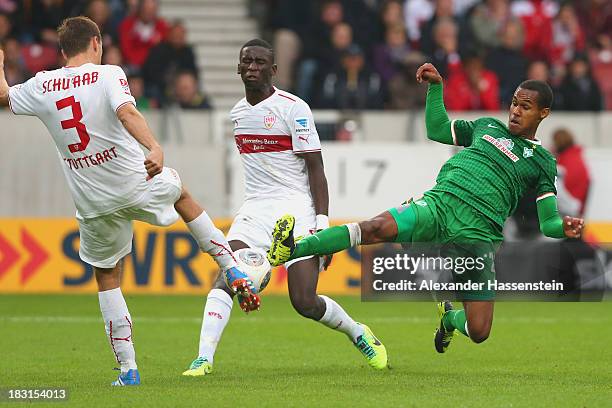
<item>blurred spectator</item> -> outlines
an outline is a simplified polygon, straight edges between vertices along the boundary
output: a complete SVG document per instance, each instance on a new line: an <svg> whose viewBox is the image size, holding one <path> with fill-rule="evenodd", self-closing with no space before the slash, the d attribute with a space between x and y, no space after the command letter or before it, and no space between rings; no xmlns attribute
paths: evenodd
<svg viewBox="0 0 612 408"><path fill-rule="evenodd" d="M590 175L585 162L582 151L582 147L575 144L573 135L566 129L556 129L553 135L554 153L556 155L558 167L562 168L562 181L563 185L567 191L579 204L577 213L573 214L571 209L564 211L567 215L582 216L584 213L590 187Z"/></svg>
<svg viewBox="0 0 612 408"><path fill-rule="evenodd" d="M525 31L525 39L523 53L530 59L543 58L550 62L550 55L552 47L552 20L557 13L559 8L557 3L553 0L517 0L512 3L511 8L512 13L522 20Z"/></svg>
<svg viewBox="0 0 612 408"><path fill-rule="evenodd" d="M457 25L457 35L459 40L458 44L460 45L466 43L464 36L466 31L462 19L454 15L453 0L435 0L434 15L422 26L421 31L420 50L427 55L431 55L435 47L434 28L439 21L450 19Z"/></svg>
<svg viewBox="0 0 612 408"><path fill-rule="evenodd" d="M57 28L65 17L70 15L70 12L76 1L52 0L32 0L29 8L30 14L31 30L35 41L56 45L58 41Z"/></svg>
<svg viewBox="0 0 612 408"><path fill-rule="evenodd" d="M314 84L320 82L317 78L322 78L328 73L337 70L340 66L341 57L344 52L353 42L353 31L350 25L343 23L337 23L330 32L331 36L329 46L322 46L314 58L303 61L299 73L299 79L297 89L299 96L307 101L311 98L311 91L315 86Z"/></svg>
<svg viewBox="0 0 612 408"><path fill-rule="evenodd" d="M423 24L431 19L434 13L434 6L430 0L405 0L404 13L405 24L410 41L417 44L421 39L421 28Z"/></svg>
<svg viewBox="0 0 612 408"><path fill-rule="evenodd" d="M597 83L591 74L588 60L585 56L579 55L569 65L567 76L559 87L559 95L557 109L571 111L599 111L603 108L601 92Z"/></svg>
<svg viewBox="0 0 612 408"><path fill-rule="evenodd" d="M296 86L296 91L299 96L307 102L311 101L315 78L324 74L324 68L331 69L337 68L334 66L328 66L326 60L329 56L334 54L332 42L335 36L337 41L341 40L347 44L345 47L352 42L353 38L352 32L352 28L346 24L341 28L337 30L343 31L333 36L332 32L336 26L340 25L344 20L344 9L341 2L337 0L323 2L321 6L319 16L313 22L308 34L302 38L303 51L302 52L302 61L298 68L298 78ZM342 40L339 34L343 34L346 40Z"/></svg>
<svg viewBox="0 0 612 408"><path fill-rule="evenodd" d="M174 92L175 100L182 109L190 110L205 109L210 109L211 105L205 95L199 92L197 79L193 73L189 71L185 72L182 72L177 75L174 84Z"/></svg>
<svg viewBox="0 0 612 408"><path fill-rule="evenodd" d="M385 83L391 79L396 73L399 67L407 57L411 50L408 44L406 34L403 25L394 25L387 28L385 43L375 47L373 55L373 63L374 67Z"/></svg>
<svg viewBox="0 0 612 408"><path fill-rule="evenodd" d="M166 37L168 29L167 23L162 19L157 16L158 10L158 5L156 0L139 0L136 13L127 17L121 24L119 28L119 35L121 51L127 64L137 68L141 68L145 61L151 48L159 43Z"/></svg>
<svg viewBox="0 0 612 408"><path fill-rule="evenodd" d="M365 64L364 53L358 45L353 44L343 54L341 63L342 67L335 71L330 73L325 76L317 105L320 108L328 108L346 110L375 109L383 109L384 93L381 80L378 74L371 72Z"/></svg>
<svg viewBox="0 0 612 408"><path fill-rule="evenodd" d="M106 0L92 0L88 5L84 14L97 24L101 31L103 43L103 47L108 47L117 43L117 35L110 20L111 14L111 10L109 5Z"/></svg>
<svg viewBox="0 0 612 408"><path fill-rule="evenodd" d="M404 27L403 10L402 4L400 0L384 0L380 9L379 26L377 36L377 42L384 42L386 38L386 34L389 27L398 26Z"/></svg>
<svg viewBox="0 0 612 408"><path fill-rule="evenodd" d="M527 70L527 78L525 79L543 81L551 84L550 77L550 71L548 65L545 61L536 59L529 63Z"/></svg>
<svg viewBox="0 0 612 408"><path fill-rule="evenodd" d="M597 80L603 94L604 95L605 105L608 110L612 109L612 80L609 79L612 78L612 35L601 34L598 39L597 46L590 51L590 58L592 66L593 75Z"/></svg>
<svg viewBox="0 0 612 408"><path fill-rule="evenodd" d="M609 36L612 35L612 1L608 0L581 0L575 2L577 11L581 25L585 32L587 40L590 44L597 44L600 35L604 34Z"/></svg>
<svg viewBox="0 0 612 408"><path fill-rule="evenodd" d="M102 63L110 65L115 65L123 67L123 57L120 50L117 46L111 46L103 50Z"/></svg>
<svg viewBox="0 0 612 408"><path fill-rule="evenodd" d="M132 75L127 77L130 90L132 96L134 97L139 110L142 111L147 111L154 108L158 107L156 102L152 99L146 97L144 92L145 88L144 85L144 81L142 77L138 75Z"/></svg>
<svg viewBox="0 0 612 408"><path fill-rule="evenodd" d="M474 54L466 56L462 65L462 69L455 70L449 74L444 93L446 107L450 110L458 111L475 110L494 111L500 109L499 100L499 88L498 79L494 72L486 69L480 56Z"/></svg>
<svg viewBox="0 0 612 408"><path fill-rule="evenodd" d="M528 62L521 52L523 44L522 26L520 21L516 20L509 20L502 29L501 38L501 44L487 55L486 62L486 67L495 72L499 80L501 106L509 106L516 87L525 79Z"/></svg>
<svg viewBox="0 0 612 408"><path fill-rule="evenodd" d="M10 86L24 82L32 76L25 64L21 51L21 45L15 38L9 38L4 42L3 49L5 54L4 69L7 82L9 86Z"/></svg>
<svg viewBox="0 0 612 408"><path fill-rule="evenodd" d="M5 41L5 40L13 35L13 25L9 17L5 14L0 14L0 42Z"/></svg>
<svg viewBox="0 0 612 408"><path fill-rule="evenodd" d="M500 46L502 41L502 33L506 25L511 22L515 22L516 18L510 12L509 0L487 0L475 7L469 19L469 26L473 34L475 39L481 47L491 48ZM522 25L520 27L519 34L524 37Z"/></svg>
<svg viewBox="0 0 612 408"><path fill-rule="evenodd" d="M431 62L435 65L442 76L447 77L453 69L458 69L461 62L458 47L458 28L452 19L446 18L439 20L433 28L434 42L434 50L431 56Z"/></svg>
<svg viewBox="0 0 612 408"><path fill-rule="evenodd" d="M425 106L427 87L417 83L415 79L415 73L419 66L423 64L426 60L421 53L414 51L406 56L394 75L387 84L389 99L387 106L388 109L407 110L420 109Z"/></svg>
<svg viewBox="0 0 612 408"><path fill-rule="evenodd" d="M145 63L142 68L142 74L148 89L148 93L163 103L170 90L173 78L177 72L182 72L187 71L192 72L197 80L198 72L194 52L191 46L187 44L186 33L186 29L181 21L176 21L171 25L168 35L165 40L151 49Z"/></svg>
<svg viewBox="0 0 612 408"><path fill-rule="evenodd" d="M0 0L0 13L4 14L11 15L17 12L19 8L19 3L21 3L17 0Z"/></svg>
<svg viewBox="0 0 612 408"><path fill-rule="evenodd" d="M553 30L551 62L555 76L563 76L566 64L570 62L576 53L584 51L585 45L585 40L583 31L580 26L574 8L570 3L562 5L557 16L553 22Z"/></svg>

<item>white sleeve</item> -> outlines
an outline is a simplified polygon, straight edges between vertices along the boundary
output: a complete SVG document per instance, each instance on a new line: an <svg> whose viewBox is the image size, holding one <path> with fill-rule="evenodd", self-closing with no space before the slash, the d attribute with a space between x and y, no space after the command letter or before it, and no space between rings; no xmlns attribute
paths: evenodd
<svg viewBox="0 0 612 408"><path fill-rule="evenodd" d="M298 153L321 151L321 146L318 134L315 125L312 113L308 105L302 101L297 101L292 107L289 113L288 121L289 121L288 125L291 130L293 152Z"/></svg>
<svg viewBox="0 0 612 408"><path fill-rule="evenodd" d="M15 85L9 88L8 100L10 109L14 114L21 115L28 115L32 116L36 115L36 108L39 104L36 97L36 78L34 77L24 83Z"/></svg>
<svg viewBox="0 0 612 408"><path fill-rule="evenodd" d="M131 94L126 76L121 67L115 66L107 66L108 68L104 74L104 87L111 109L116 112L123 104L130 103L136 105L134 97Z"/></svg>

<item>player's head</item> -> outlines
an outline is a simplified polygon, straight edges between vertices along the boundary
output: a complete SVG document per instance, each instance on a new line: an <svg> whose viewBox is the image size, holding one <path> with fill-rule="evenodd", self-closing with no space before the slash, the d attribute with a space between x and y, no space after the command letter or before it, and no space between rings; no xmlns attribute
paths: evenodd
<svg viewBox="0 0 612 408"><path fill-rule="evenodd" d="M266 41L259 39L253 39L244 44L240 50L238 67L237 71L241 78L247 89L263 89L272 86L272 77L276 74L277 68L275 61L274 51L271 45Z"/></svg>
<svg viewBox="0 0 612 408"><path fill-rule="evenodd" d="M84 16L66 18L58 28L59 44L64 57L68 59L80 54L88 54L94 64L101 64L102 50L101 33L96 23Z"/></svg>
<svg viewBox="0 0 612 408"><path fill-rule="evenodd" d="M519 85L513 96L509 112L509 118L508 127L511 134L519 136L533 136L540 122L549 115L553 100L553 93L551 88L546 82L538 80L526 80Z"/></svg>

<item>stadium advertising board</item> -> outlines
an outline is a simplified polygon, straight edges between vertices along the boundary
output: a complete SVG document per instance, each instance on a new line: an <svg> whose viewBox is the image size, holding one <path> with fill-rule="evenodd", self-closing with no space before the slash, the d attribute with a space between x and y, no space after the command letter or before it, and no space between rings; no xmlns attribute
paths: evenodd
<svg viewBox="0 0 612 408"><path fill-rule="evenodd" d="M74 219L64 218L39 219L35 218L0 218L0 293L88 293L97 291L92 267L80 261L78 254L79 242L78 225ZM167 228L160 228L135 221L132 253L125 258L122 290L127 293L188 294L207 294L218 272L216 265L210 256L201 251L182 222ZM335 256L332 267L322 273L318 288L324 293L359 294L360 270L359 255L357 251L346 251ZM266 294L286 294L287 271L281 267L274 270L270 283L265 290ZM226 234L232 219L217 219L216 223Z"/></svg>

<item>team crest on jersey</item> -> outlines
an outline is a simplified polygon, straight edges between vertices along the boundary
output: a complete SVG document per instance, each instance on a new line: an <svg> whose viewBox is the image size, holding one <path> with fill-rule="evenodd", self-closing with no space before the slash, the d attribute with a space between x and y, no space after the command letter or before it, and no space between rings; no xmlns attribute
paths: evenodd
<svg viewBox="0 0 612 408"><path fill-rule="evenodd" d="M504 145L508 150L512 150L514 146L514 142L511 140L507 138L499 138L498 141Z"/></svg>
<svg viewBox="0 0 612 408"><path fill-rule="evenodd" d="M533 155L533 149L532 149L525 147L524 146L523 157L525 158L532 157Z"/></svg>
<svg viewBox="0 0 612 408"><path fill-rule="evenodd" d="M271 129L274 125L276 121L276 116L272 113L270 112L268 115L264 116L264 125L266 129Z"/></svg>

